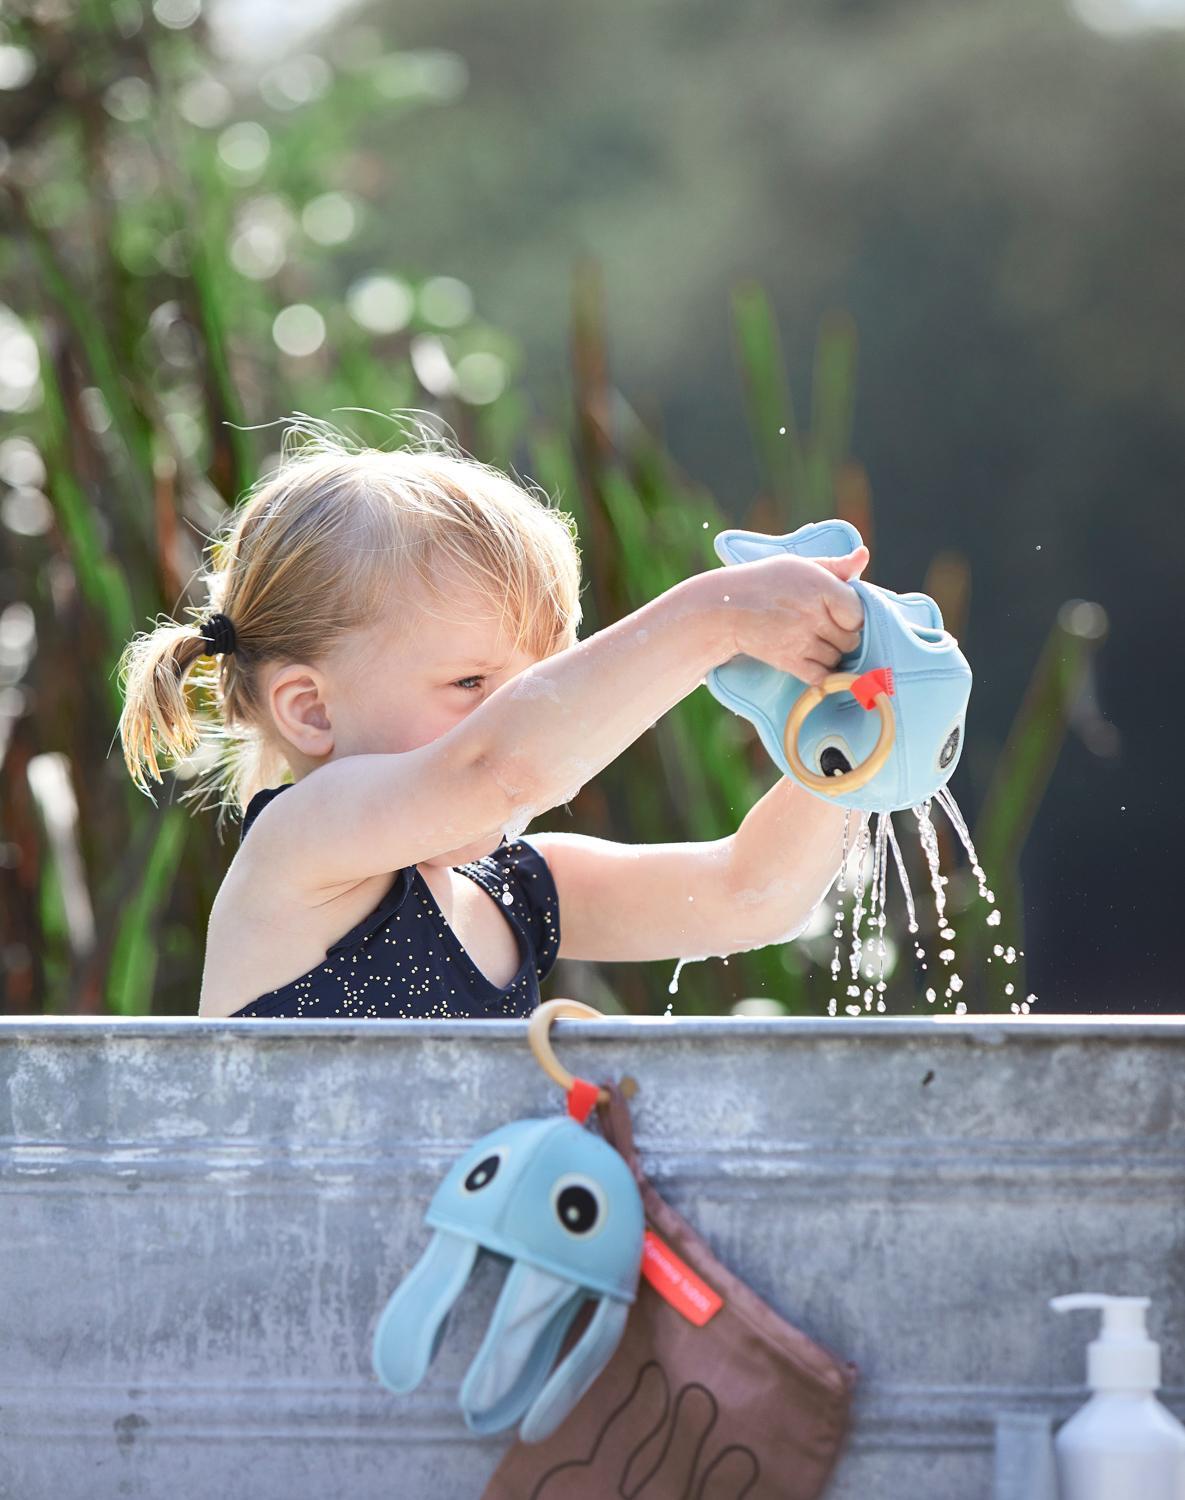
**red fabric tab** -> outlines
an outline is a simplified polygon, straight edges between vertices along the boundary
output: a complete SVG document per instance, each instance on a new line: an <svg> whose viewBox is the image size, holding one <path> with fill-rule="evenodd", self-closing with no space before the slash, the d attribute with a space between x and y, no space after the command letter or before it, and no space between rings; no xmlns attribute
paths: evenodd
<svg viewBox="0 0 1185 1500"><path fill-rule="evenodd" d="M704 1326L723 1304L723 1298L704 1282L657 1234L647 1227L645 1232L641 1272L661 1297L696 1326Z"/></svg>
<svg viewBox="0 0 1185 1500"><path fill-rule="evenodd" d="M580 1123L584 1124L597 1101L600 1091L599 1086L585 1080L576 1078L566 1096L568 1113Z"/></svg>
<svg viewBox="0 0 1185 1500"><path fill-rule="evenodd" d="M879 668L865 672L852 683L850 690L862 707L866 710L873 710L876 696L882 692L891 697L894 693L892 668Z"/></svg>

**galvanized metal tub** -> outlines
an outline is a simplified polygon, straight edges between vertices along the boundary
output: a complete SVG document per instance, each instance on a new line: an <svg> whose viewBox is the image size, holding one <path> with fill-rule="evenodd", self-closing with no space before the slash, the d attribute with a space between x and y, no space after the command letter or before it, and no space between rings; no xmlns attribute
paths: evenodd
<svg viewBox="0 0 1185 1500"><path fill-rule="evenodd" d="M7 1017L0 1021L0 1489L3 1500L314 1495L439 1500L478 1496L512 1434L479 1439L468 1433L455 1403L459 1382L483 1334L503 1272L484 1256L423 1386L400 1398L379 1385L369 1358L378 1312L428 1240L422 1211L453 1157L500 1121L562 1110L563 1098L530 1056L523 1022L237 1021ZM728 1265L786 1317L860 1368L851 1433L828 1500L942 1500L991 1494L995 1418L1001 1411L1044 1411L1060 1422L1084 1399L1085 1349L1097 1319L1057 1317L1047 1298L1076 1289L1151 1296L1149 1332L1162 1343L1165 1404L1185 1418L1185 1017L938 1017L559 1021L551 1036L566 1067L595 1080L631 1073L641 1085L632 1107L640 1155L653 1180Z"/></svg>

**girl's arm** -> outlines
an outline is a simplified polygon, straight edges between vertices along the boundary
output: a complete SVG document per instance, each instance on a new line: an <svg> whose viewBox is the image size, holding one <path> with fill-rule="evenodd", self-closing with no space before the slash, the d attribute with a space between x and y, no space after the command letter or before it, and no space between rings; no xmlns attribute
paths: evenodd
<svg viewBox="0 0 1185 1500"><path fill-rule="evenodd" d="M528 840L547 861L556 884L561 918L559 957L582 960L627 961L723 956L793 939L831 887L841 866L846 809L816 797L784 776L751 808L736 833L716 841L641 845L627 845L568 832L530 832ZM867 814L853 811L848 832L849 855Z"/></svg>
<svg viewBox="0 0 1185 1500"><path fill-rule="evenodd" d="M810 560L782 555L691 576L640 609L572 648L537 663L503 685L457 728L480 738L479 756L511 802L516 822L573 799L578 789L699 684L711 668L742 652L794 674L808 684L820 683L843 655L858 643L864 605L845 580L859 575L869 556L862 546L845 558Z"/></svg>
<svg viewBox="0 0 1185 1500"><path fill-rule="evenodd" d="M847 809L810 793L783 776L750 810L735 833L717 841L630 846L567 832L531 834L530 839L547 860L557 887L561 917L560 957L603 961L724 956L796 937L833 884L844 856L845 821L849 856L868 814ZM863 546L849 557L832 562L836 576L850 582L861 575L869 555ZM772 649L750 639L755 626L741 624L741 638L753 654L772 655ZM815 680L808 666L787 667L806 680ZM819 677L835 658L823 652ZM851 649L851 637L832 639ZM851 626L852 616L841 616L841 624Z"/></svg>
<svg viewBox="0 0 1185 1500"><path fill-rule="evenodd" d="M508 680L446 734L410 752L348 756L322 765L262 811L252 831L252 855L283 874L290 891L312 899L328 889L419 862L504 830L520 831L542 811L571 800L585 783L702 681L711 668L742 650L815 682L856 642L863 609L856 593L838 580L854 565L848 558L819 562L786 556L730 566L688 578L621 620Z"/></svg>

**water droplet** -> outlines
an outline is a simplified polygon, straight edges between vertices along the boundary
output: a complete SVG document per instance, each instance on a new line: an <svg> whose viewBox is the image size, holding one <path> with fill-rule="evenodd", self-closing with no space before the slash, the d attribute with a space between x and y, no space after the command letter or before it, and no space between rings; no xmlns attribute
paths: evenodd
<svg viewBox="0 0 1185 1500"><path fill-rule="evenodd" d="M932 1004L936 998L936 991L932 988L927 988L925 995L926 999Z"/></svg>
<svg viewBox="0 0 1185 1500"><path fill-rule="evenodd" d="M503 890L501 898L503 904L508 906L512 904L514 899L513 894L508 887Z"/></svg>
<svg viewBox="0 0 1185 1500"><path fill-rule="evenodd" d="M931 799L912 808L918 824L918 832L927 864L935 897L936 916L939 929L947 925L945 913L945 891L946 877L942 876L939 869L939 853L936 833L930 818Z"/></svg>
<svg viewBox="0 0 1185 1500"><path fill-rule="evenodd" d="M843 894L845 890L845 878L849 847L849 840L851 820L851 810L847 809L845 816L842 853L837 885L838 897L835 914L835 925L832 935L835 940L831 969L833 980L837 977L841 967L840 958L840 944L843 933Z"/></svg>
<svg viewBox="0 0 1185 1500"><path fill-rule="evenodd" d="M997 908L987 915L986 922L988 926L999 926L1001 919L1001 914Z"/></svg>
<svg viewBox="0 0 1185 1500"><path fill-rule="evenodd" d="M858 980L860 962L863 950L863 942L860 937L860 929L865 909L863 902L865 882L864 865L871 837L869 823L863 822L857 837L855 852L857 871L852 918L851 950L849 956L849 964L853 981ZM845 818L845 829L849 820Z"/></svg>
<svg viewBox="0 0 1185 1500"><path fill-rule="evenodd" d="M952 961L955 957L955 949L947 947L941 950L938 955L941 960L948 963Z"/></svg>
<svg viewBox="0 0 1185 1500"><path fill-rule="evenodd" d="M1011 982L1005 985L1005 995L1012 995L1014 992L1014 986Z"/></svg>
<svg viewBox="0 0 1185 1500"><path fill-rule="evenodd" d="M916 932L918 927L912 891L904 865L892 822L891 815L888 815L887 839L893 853L896 866L906 901L909 931Z"/></svg>

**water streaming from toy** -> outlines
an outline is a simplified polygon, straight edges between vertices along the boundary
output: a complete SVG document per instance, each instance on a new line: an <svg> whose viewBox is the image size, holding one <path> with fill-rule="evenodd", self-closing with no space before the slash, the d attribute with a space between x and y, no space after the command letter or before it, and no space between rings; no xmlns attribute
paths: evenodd
<svg viewBox="0 0 1185 1500"><path fill-rule="evenodd" d="M873 986L859 984L859 967L867 945L874 944L880 963L875 990L875 1009L885 1011L884 930L886 919L886 845L892 848L906 903L909 933L916 936L919 926L913 896L889 812L876 813L876 834L870 837L868 824L864 824L854 852L861 863L857 873L851 935L851 981L845 990L850 1002L845 1005L847 1014L858 1015L871 1010L874 1000ZM940 947L936 956L945 966L954 965L956 932L945 901L948 878L939 871L937 833L932 820L932 800L912 807L933 890ZM952 795L944 788L935 796L969 855L981 898L991 907L984 920L988 926L998 926L1001 917L965 823ZM873 850L872 898L869 913L869 925L877 929L866 937L861 935L863 876L870 839ZM840 870L836 888L840 898L836 905L835 951L831 966L832 980L838 980L843 919L844 868ZM943 997L948 1002L962 991L965 981L957 969L949 966ZM992 953L1009 965L1024 956L1022 951L996 944ZM1010 1006L1014 1013L1028 1013L1036 995L1032 993ZM923 971L928 971L925 946L918 939L913 952ZM932 1006L939 997L932 984L925 989L925 997ZM955 1014L965 1014L966 1003L955 999ZM836 1015L837 997L830 996L828 1014ZM1007 983L1003 992L1010 997L1015 993L1015 984ZM865 978L872 978L872 965L865 967ZM848 831L845 827L845 867L847 858Z"/></svg>
<svg viewBox="0 0 1185 1500"><path fill-rule="evenodd" d="M849 1016L860 1016L873 1008L883 1012L886 904L886 845L891 849L906 904L907 926L911 935L918 933L918 914L890 813L876 813L876 834L870 835L865 822L852 853L858 861L855 877L849 964L852 975L844 1008ZM933 823L933 804L929 800L912 808L930 876L939 940L938 958L945 967L956 963L956 931L947 906L948 877L941 873L938 862L938 834ZM1002 917L957 803L944 786L944 795L935 796L967 851L983 899L991 907L984 920L989 927L998 927ZM831 960L832 982L840 975L840 940L843 935L843 912L849 856L849 828L844 826L844 857L835 884L835 950ZM966 984L958 969L948 968L943 1001L954 999L956 1017L966 1013L966 1005L957 998ZM859 966L870 943L878 960L876 988L859 984ZM874 893L867 914L872 933L860 935L864 914L864 875L870 843L874 858L870 886ZM1025 951L995 943L991 955L1009 966L1026 956ZM1014 1014L1027 1014L1038 995L1030 994L1010 1005ZM913 945L913 955L923 971L927 971L926 948L919 939ZM938 1003L938 989L926 986L926 998L930 1005ZM828 1002L828 1016L834 1016L838 1002L833 994ZM1004 984L1005 997L1016 996L1016 983ZM874 976L869 965L864 970L865 980Z"/></svg>
<svg viewBox="0 0 1185 1500"><path fill-rule="evenodd" d="M823 685L814 688L756 659L739 654L710 672L705 683L721 703L752 720L767 751L783 772L813 793L848 809L838 878L831 979L838 989L843 969L844 907L849 859L855 858L845 1013L884 1012L889 852L905 896L908 929L922 973L931 973L919 932L918 913L892 817L896 812L912 812L935 903L938 971L924 990L927 1003L936 1006L941 983L944 1002L965 1014L964 979L956 967L956 931L947 904L948 877L941 873L938 837L931 813L938 803L969 858L989 927L1000 926L1001 916L964 819L947 784L959 760L972 673L934 600L921 593L900 594L853 578L849 584L861 595L865 616L859 648L841 661ZM863 542L849 522L834 520L806 525L780 538L734 528L715 537L716 552L726 564L742 563L781 553L817 558L847 556ZM1024 952L996 943L988 960L1012 965ZM1013 1013L1027 1013L1036 995L1010 1002ZM675 995L683 966L694 959L680 958L668 988ZM851 837L851 811L866 812L854 841ZM836 1014L838 999L831 995L828 1014ZM1004 995L1012 997L1016 986L1009 982Z"/></svg>
<svg viewBox="0 0 1185 1500"><path fill-rule="evenodd" d="M851 839L851 809L845 820L841 864L833 890L838 898L835 905L834 950L830 966L832 982L838 984L843 967L841 958L844 924L844 900L849 862L855 861L848 963L850 973L844 1010L851 1015L886 1011L884 970L886 947L888 854L891 849L906 904L908 932L915 937L920 929L912 890L889 811L871 815L877 820L874 834L870 820L862 823L854 843ZM932 820L933 802L929 799L912 809L934 896L937 931L942 944L936 956L948 970L943 996L946 1003L955 998L954 1014L965 1014L967 1005L957 997L966 983L954 965L956 932L945 901L949 878L940 872L937 833ZM991 908L985 916L986 926L999 926L1000 913L979 861L969 832L953 796L945 788L933 800L939 802L968 853L981 897ZM995 943L992 956L1011 966L1025 951ZM667 991L676 995L683 966L697 959L683 958L678 961ZM1012 1013L1027 1014L1037 995L1029 992L1023 1001L1011 1001ZM914 955L924 972L928 970L925 947L919 940L914 943ZM924 991L927 1002L935 1006L939 993L931 984ZM837 1014L838 999L834 994L829 998L828 1015ZM1005 996L1015 995L1015 985L1010 982L1004 985ZM863 964L865 979L876 983L861 985L860 973ZM872 948L872 962L864 963L868 948ZM870 932L861 933L867 915ZM868 857L871 850L872 868L868 873Z"/></svg>

